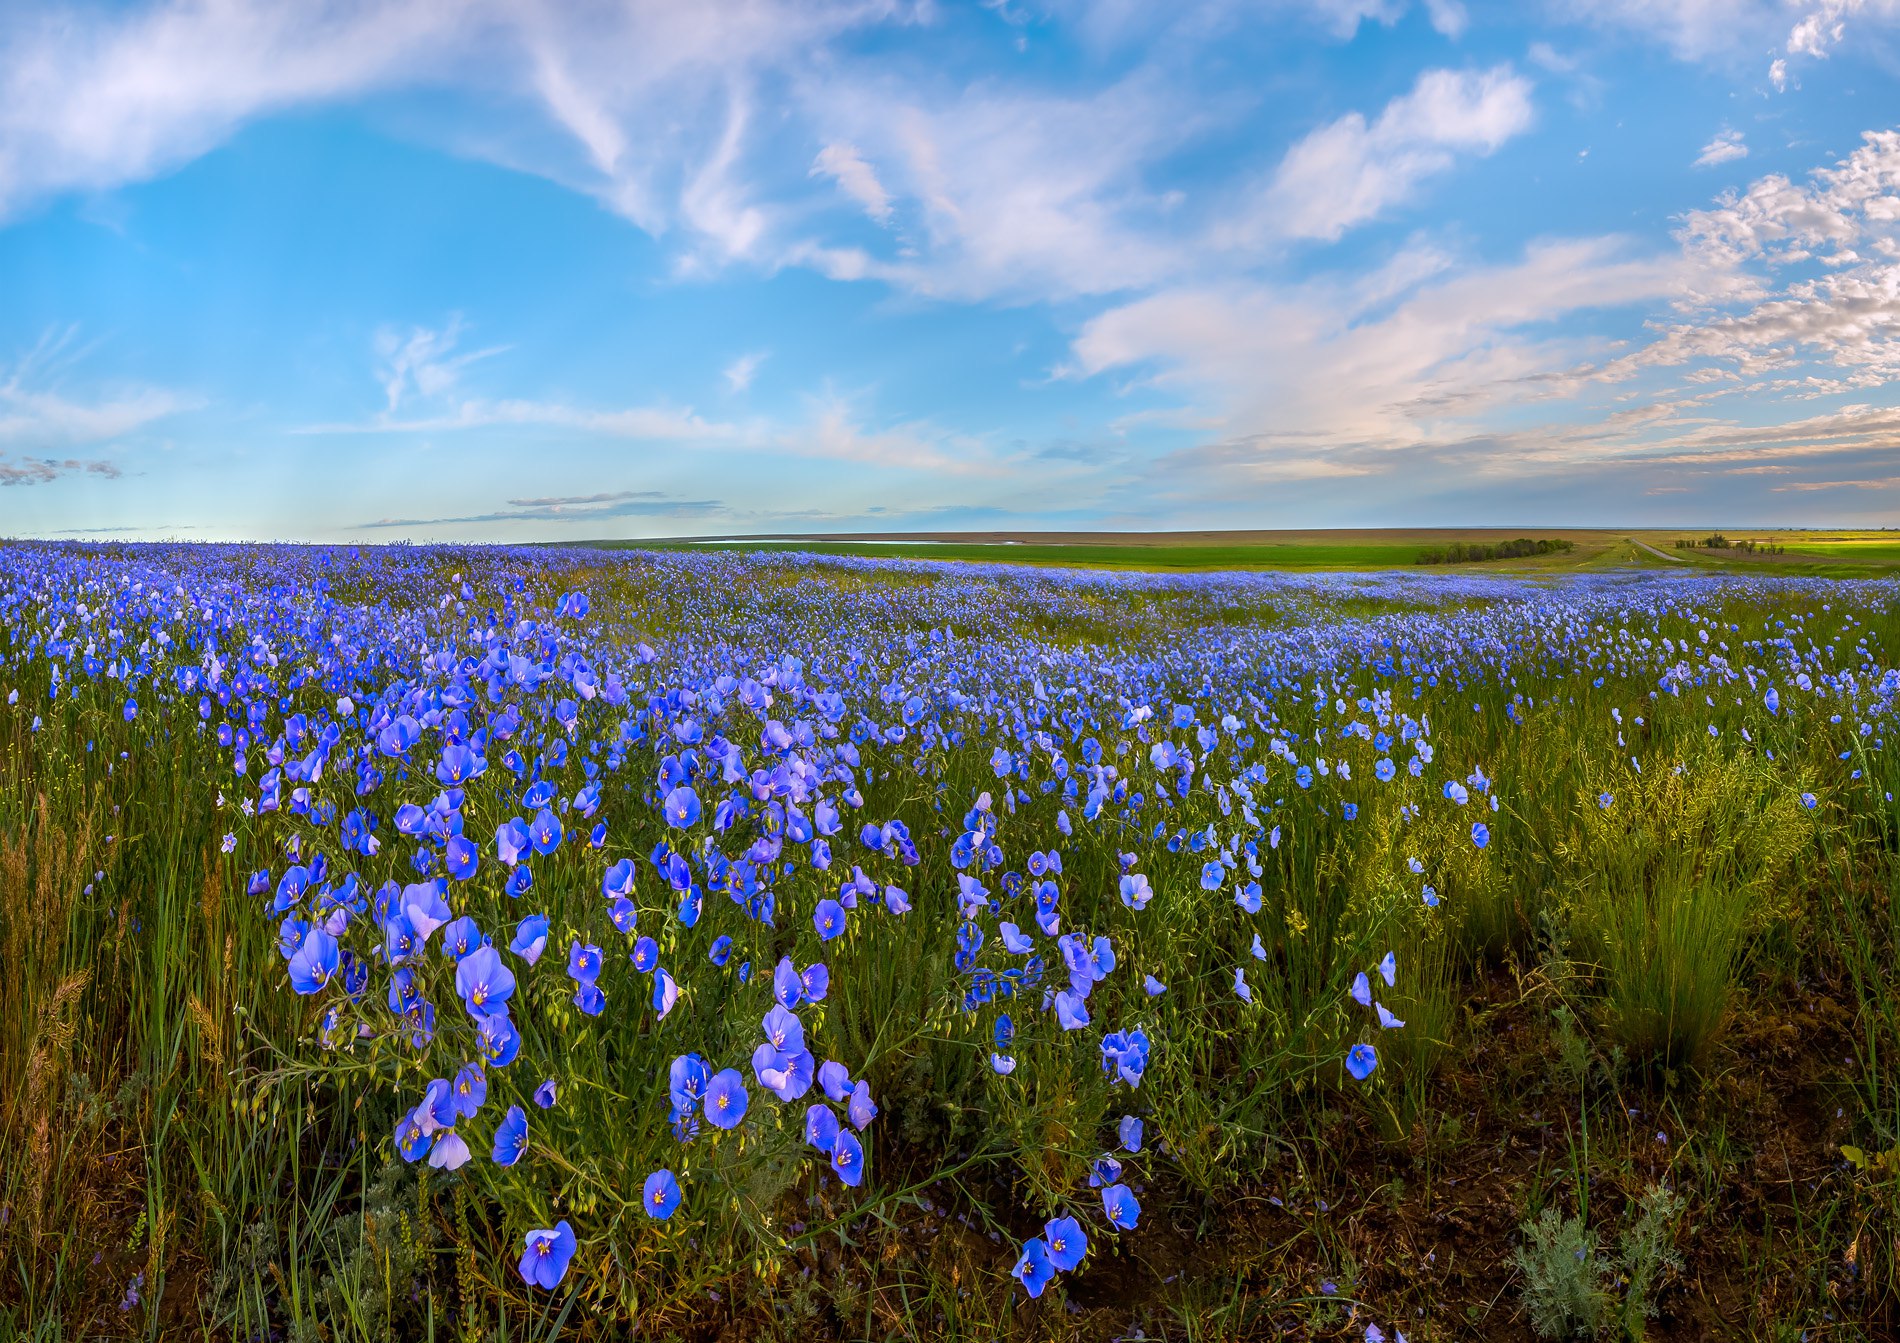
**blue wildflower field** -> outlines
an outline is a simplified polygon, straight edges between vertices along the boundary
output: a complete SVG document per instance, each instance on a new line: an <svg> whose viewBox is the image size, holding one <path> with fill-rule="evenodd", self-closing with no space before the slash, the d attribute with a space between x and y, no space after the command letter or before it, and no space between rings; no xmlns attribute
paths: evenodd
<svg viewBox="0 0 1900 1343"><path fill-rule="evenodd" d="M1900 586L1640 571L1544 579L1421 574L1161 576L765 553L14 544L0 553L0 1053L2 1333L39 1338L1159 1338L1878 1337L1895 1324L1900 1007L1895 994Z"/></svg>

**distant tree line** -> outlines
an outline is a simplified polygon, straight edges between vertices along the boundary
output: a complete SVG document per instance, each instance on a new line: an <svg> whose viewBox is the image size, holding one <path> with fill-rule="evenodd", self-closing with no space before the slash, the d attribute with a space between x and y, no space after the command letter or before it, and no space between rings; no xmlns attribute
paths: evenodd
<svg viewBox="0 0 1900 1343"><path fill-rule="evenodd" d="M1731 539L1720 533L1714 533L1701 539L1681 538L1674 542L1677 549L1692 549L1699 548L1734 550L1746 554L1778 555L1785 552L1780 544L1759 543L1749 539Z"/></svg>
<svg viewBox="0 0 1900 1343"><path fill-rule="evenodd" d="M1428 549L1420 554L1416 563L1425 565L1476 562L1523 558L1568 552L1574 548L1572 540L1557 538L1518 538L1499 542L1452 542L1447 546Z"/></svg>

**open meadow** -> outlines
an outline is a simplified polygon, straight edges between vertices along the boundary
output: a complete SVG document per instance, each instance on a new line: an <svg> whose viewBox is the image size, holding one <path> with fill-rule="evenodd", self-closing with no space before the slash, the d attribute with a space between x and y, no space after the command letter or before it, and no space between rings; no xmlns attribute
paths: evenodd
<svg viewBox="0 0 1900 1343"><path fill-rule="evenodd" d="M1381 573L1155 573L765 551L10 544L0 552L0 1337L404 1339L1881 1339L1900 1329L1900 758L1900 585L1642 557L1564 571L1399 566Z"/></svg>

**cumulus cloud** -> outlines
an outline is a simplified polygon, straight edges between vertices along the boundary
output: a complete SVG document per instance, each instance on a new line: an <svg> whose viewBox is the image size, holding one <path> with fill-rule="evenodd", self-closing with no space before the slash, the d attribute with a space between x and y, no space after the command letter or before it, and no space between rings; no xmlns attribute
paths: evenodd
<svg viewBox="0 0 1900 1343"><path fill-rule="evenodd" d="M1422 75L1411 91L1391 101L1373 122L1354 111L1308 134L1286 153L1251 221L1254 230L1297 238L1336 239L1349 229L1410 198L1425 179L1451 169L1459 154L1487 155L1530 126L1533 116L1530 84L1505 64L1481 71L1431 70Z"/></svg>
<svg viewBox="0 0 1900 1343"><path fill-rule="evenodd" d="M1741 131L1730 129L1724 129L1702 148L1692 167L1710 167L1747 157L1749 151Z"/></svg>
<svg viewBox="0 0 1900 1343"><path fill-rule="evenodd" d="M1900 131L1868 132L1857 149L1797 182L1772 173L1682 216L1672 250L1603 238L1540 241L1513 262L1477 265L1417 242L1371 273L1280 284L1174 286L1111 308L1080 327L1066 372L1079 377L1106 375L1178 397L1178 410L1144 412L1147 424L1173 423L1193 436L1123 494L1186 510L1264 501L1291 487L1310 492L1371 478L1459 481L1472 490L1500 481L1580 481L1583 470L1613 471L1623 491L1703 490L1717 477L1776 479L1775 490L1884 489L1900 429L1900 408L1880 403L1900 371ZM1560 319L1597 308L1651 313L1641 338L1625 343L1554 334L1576 327Z"/></svg>

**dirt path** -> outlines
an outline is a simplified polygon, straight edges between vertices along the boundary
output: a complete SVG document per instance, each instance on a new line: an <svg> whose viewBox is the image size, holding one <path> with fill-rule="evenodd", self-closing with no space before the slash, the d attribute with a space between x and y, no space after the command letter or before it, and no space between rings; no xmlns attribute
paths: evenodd
<svg viewBox="0 0 1900 1343"><path fill-rule="evenodd" d="M1632 537L1628 539L1635 545L1654 556L1668 562L1675 563L1688 563L1683 557L1672 555L1646 543Z"/></svg>

